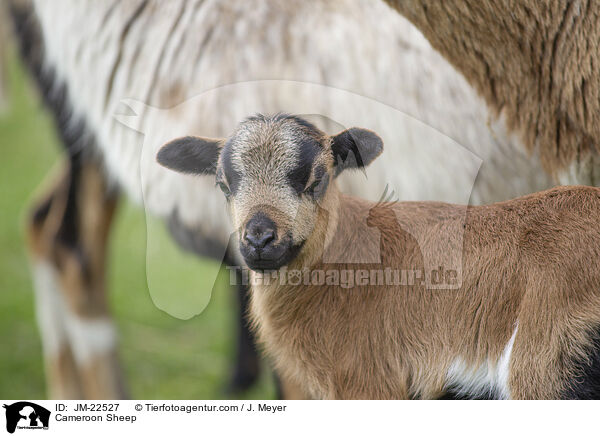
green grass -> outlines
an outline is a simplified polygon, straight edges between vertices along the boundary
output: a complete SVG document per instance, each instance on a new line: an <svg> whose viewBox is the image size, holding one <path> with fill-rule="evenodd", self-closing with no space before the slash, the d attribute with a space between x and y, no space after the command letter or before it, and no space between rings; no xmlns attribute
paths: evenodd
<svg viewBox="0 0 600 436"><path fill-rule="evenodd" d="M207 291L212 283L211 274L219 265L183 254L174 246L161 223L149 218L148 227L151 231L147 251L146 221L143 211L122 200L111 235L108 274L108 284L111 307L120 332L119 350L128 386L133 398L202 399L224 398L223 389L231 369L235 340L235 298L228 286L228 271L221 270L211 296ZM46 394L40 341L34 315L34 302L31 279L24 242L23 217L32 196L52 167L60 158L61 147L57 140L49 115L42 109L40 101L18 62L11 58L9 69L10 102L8 111L0 115L0 266L0 328L3 333L0 343L0 398L43 398ZM265 370L262 379L244 398L274 398L274 388L270 373Z"/></svg>

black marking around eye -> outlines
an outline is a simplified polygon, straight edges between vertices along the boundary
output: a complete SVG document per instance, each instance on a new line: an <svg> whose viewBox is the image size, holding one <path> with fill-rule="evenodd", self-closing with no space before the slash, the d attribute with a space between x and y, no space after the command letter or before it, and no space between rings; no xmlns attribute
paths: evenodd
<svg viewBox="0 0 600 436"><path fill-rule="evenodd" d="M231 145L228 141L224 147L221 154L223 173L227 181L230 190L232 194L236 193L239 187L241 176L235 169L232 162L232 149Z"/></svg>
<svg viewBox="0 0 600 436"><path fill-rule="evenodd" d="M288 179L291 186L298 194L302 193L305 189L311 173L314 162L316 158L322 150L322 148L319 142L312 138L308 137L301 140L298 148L299 150L298 161L295 168L288 173Z"/></svg>
<svg viewBox="0 0 600 436"><path fill-rule="evenodd" d="M326 168L322 163L315 168L314 175L315 179L318 180L322 178L325 174L326 172Z"/></svg>
<svg viewBox="0 0 600 436"><path fill-rule="evenodd" d="M317 186L314 190L312 194L314 199L317 199L322 198L328 187L329 183L329 175L327 174L321 178Z"/></svg>

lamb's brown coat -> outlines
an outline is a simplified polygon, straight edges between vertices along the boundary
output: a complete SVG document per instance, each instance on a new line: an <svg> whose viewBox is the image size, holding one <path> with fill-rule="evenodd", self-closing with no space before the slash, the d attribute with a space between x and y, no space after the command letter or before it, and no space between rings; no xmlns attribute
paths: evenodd
<svg viewBox="0 0 600 436"><path fill-rule="evenodd" d="M415 203L375 204L360 199L341 195L333 183L328 192L316 229L290 268L354 270L361 269L422 269L433 247L420 247L402 224L410 221L412 229L431 234L452 232L457 221L464 222L463 257L463 282L459 289L431 290L418 283L412 286L358 286L346 290L338 286L283 286L276 282L252 286L252 316L260 338L282 372L304 385L315 398L348 399L437 398L445 391L448 371L454 360L460 358L471 368L497 361L514 331L518 327L510 362L509 390L512 398L559 398L563 394L566 382L578 372L573 362L586 354L594 330L600 326L600 231L598 227L600 212L600 190L595 188L563 187L497 204L469 208L441 203ZM371 225L380 230L381 264L323 264L319 260L328 220L335 220L338 231L332 242L334 250L354 249L365 255L378 248L370 239L362 237ZM458 234L453 243L461 243Z"/></svg>

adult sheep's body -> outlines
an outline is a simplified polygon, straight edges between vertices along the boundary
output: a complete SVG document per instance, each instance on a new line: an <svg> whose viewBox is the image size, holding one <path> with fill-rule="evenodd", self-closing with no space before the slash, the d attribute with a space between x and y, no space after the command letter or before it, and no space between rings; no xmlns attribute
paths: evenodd
<svg viewBox="0 0 600 436"><path fill-rule="evenodd" d="M544 169L563 184L598 185L598 143L600 136L600 99L599 74L600 50L598 43L600 36L600 3L592 0L578 0L570 1L552 0L541 2L526 0L499 2L491 0L464 0L452 2L438 2L430 0L388 0L389 4L415 24L424 34L436 49L448 59L483 97L491 108L505 119L510 131L516 132L526 148L537 151Z"/></svg>
<svg viewBox="0 0 600 436"><path fill-rule="evenodd" d="M423 36L382 2L356 1L330 3L324 0L249 2L205 0L153 1L10 0L22 51L54 114L70 157L69 168L35 207L30 224L30 244L36 266L38 314L52 396L113 397L123 395L115 357L115 334L105 303L103 269L105 242L110 226L116 186L152 214L168 220L178 240L198 252L237 262L235 250L225 251L232 229L226 218L222 199L209 178L174 175L154 162L157 147L167 138L179 134L223 135L249 113L286 111L320 115L321 125L360 123L381 133L388 145L386 155L364 175L343 176L341 189L376 200L388 182L400 198L480 203L508 198L545 188L550 184L536 158L526 155L520 143L506 134L501 122L491 122L485 105L457 72L429 46ZM115 116L126 113L128 104L136 114L134 126L156 142L145 141L138 133L119 122ZM256 371L240 365L236 383L248 384ZM248 362L257 363L246 340L241 342ZM242 323L242 336L248 335Z"/></svg>

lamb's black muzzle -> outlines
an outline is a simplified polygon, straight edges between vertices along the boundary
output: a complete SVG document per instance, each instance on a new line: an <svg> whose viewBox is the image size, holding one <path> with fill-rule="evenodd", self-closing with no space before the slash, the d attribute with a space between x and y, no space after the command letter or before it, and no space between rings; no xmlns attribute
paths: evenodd
<svg viewBox="0 0 600 436"><path fill-rule="evenodd" d="M285 265L289 262L296 256L298 251L292 242L292 238L286 235L278 241L277 228L276 224L267 216L263 213L258 212L247 223L241 235L240 244L240 251L248 267L256 271L273 270L277 269Z"/></svg>
<svg viewBox="0 0 600 436"><path fill-rule="evenodd" d="M257 214L248 221L244 234L244 243L254 249L259 251L263 250L276 239L276 225L272 220L263 214Z"/></svg>

